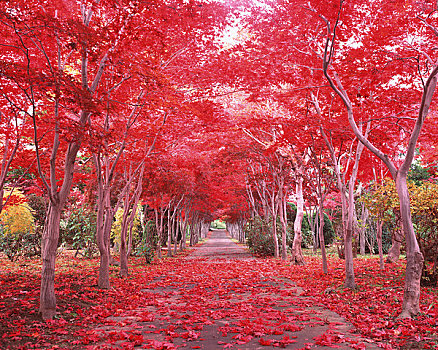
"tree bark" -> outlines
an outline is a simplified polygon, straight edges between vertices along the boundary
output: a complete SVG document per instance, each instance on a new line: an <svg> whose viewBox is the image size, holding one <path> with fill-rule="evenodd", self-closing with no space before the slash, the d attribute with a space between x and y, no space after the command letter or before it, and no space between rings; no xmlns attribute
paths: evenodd
<svg viewBox="0 0 438 350"><path fill-rule="evenodd" d="M355 176L357 173L357 168L360 157L360 151L358 156L356 153L356 160L354 169L349 181L348 206L348 212L345 232L344 235L345 261L345 271L346 275L344 285L345 288L355 289L356 287L354 270L353 249L353 243L355 208L354 192ZM363 144L362 147L363 150Z"/></svg>
<svg viewBox="0 0 438 350"><path fill-rule="evenodd" d="M287 218L286 205L286 201L285 194L281 196L283 197L280 203L279 214L280 220L282 227L282 242L281 259L285 261L286 259L287 261Z"/></svg>
<svg viewBox="0 0 438 350"><path fill-rule="evenodd" d="M392 240L392 244L390 249L386 258L386 262L389 263L394 263L399 260L400 255L401 251L401 242L397 240L397 238L393 237L396 235L393 235Z"/></svg>
<svg viewBox="0 0 438 350"><path fill-rule="evenodd" d="M173 254L176 255L177 255L178 247L178 230L179 232L178 227L179 229L178 220L176 216L174 217L173 218L173 224L174 240L174 245Z"/></svg>
<svg viewBox="0 0 438 350"><path fill-rule="evenodd" d="M271 225L272 233L271 232L274 245L274 256L275 258L279 258L279 247L277 233L277 226L276 217L272 217L272 227Z"/></svg>
<svg viewBox="0 0 438 350"><path fill-rule="evenodd" d="M272 233L272 237L274 245L274 256L275 258L279 258L279 247L277 233L277 220L276 222L277 217L278 207L278 203L276 203L274 194L272 194L271 201L272 227L271 225Z"/></svg>
<svg viewBox="0 0 438 350"><path fill-rule="evenodd" d="M122 218L120 238L121 238L120 255L120 276L128 276L128 261L127 232L132 230L133 225L137 211L138 204L142 190L143 177L144 171L144 163L134 171L130 168L125 174L125 178L126 184L124 190L123 216Z"/></svg>
<svg viewBox="0 0 438 350"><path fill-rule="evenodd" d="M111 259L110 252L110 236L113 213L110 201L110 192L107 190L101 204L99 199L97 219L96 232L96 239L100 255L100 262L98 278L98 287L102 289L110 289L109 268ZM99 196L102 195L99 190Z"/></svg>
<svg viewBox="0 0 438 350"><path fill-rule="evenodd" d="M344 284L344 287L353 289L356 288L354 271L353 258L352 237L353 239L353 228L350 226L348 226L344 237L344 241L345 263L345 268L346 276Z"/></svg>
<svg viewBox="0 0 438 350"><path fill-rule="evenodd" d="M184 217L183 221L182 238L181 246L181 250L185 250L186 248L186 243L188 224L189 219L188 219L191 209L186 207L185 208Z"/></svg>
<svg viewBox="0 0 438 350"><path fill-rule="evenodd" d="M62 207L59 202L54 204L51 200L48 208L45 228L44 229L42 241L42 267L41 280L40 303L39 311L41 314L43 319L52 319L56 314L56 299L54 286L56 253L59 236L59 227Z"/></svg>
<svg viewBox="0 0 438 350"><path fill-rule="evenodd" d="M307 215L307 221L311 229L312 233L313 246L312 249L315 254L317 252L318 242L318 236L317 225L318 219L316 216L316 212L310 205L309 209L306 205L304 208Z"/></svg>
<svg viewBox="0 0 438 350"><path fill-rule="evenodd" d="M394 214L396 219L395 225L395 229L392 234L391 236L391 240L392 242L391 247L388 252L386 260L387 263L394 263L399 260L401 251L401 247L403 238L403 223L401 217L401 212L398 210L394 210Z"/></svg>
<svg viewBox="0 0 438 350"><path fill-rule="evenodd" d="M384 268L383 250L382 243L382 232L383 222L379 219L377 222L377 234L376 232L378 248L379 260L379 265L381 270L385 269Z"/></svg>
<svg viewBox="0 0 438 350"><path fill-rule="evenodd" d="M124 277L128 276L129 273L128 268L128 264L127 249L125 239L123 239L121 240L120 251L120 270L119 274Z"/></svg>
<svg viewBox="0 0 438 350"><path fill-rule="evenodd" d="M294 237L292 249L292 253L291 260L294 264L299 265L304 265L304 260L301 247L302 243L302 222L304 215L304 209L303 186L303 180L302 176L297 176L296 181L297 210L294 224Z"/></svg>
<svg viewBox="0 0 438 350"><path fill-rule="evenodd" d="M44 183L49 192L49 204L42 240L42 267L40 297L40 306L39 310L43 319L52 319L56 312L56 299L54 291L55 263L56 257L56 253L59 237L60 222L61 212L64 207L67 197L70 192L73 179L73 173L76 156L80 147L80 143L74 142L70 143L66 154L64 166L64 178L60 190L58 191L56 176L56 158L59 146L59 134L56 133L50 161L50 187L46 182L45 177L41 174ZM86 115L83 111L82 116Z"/></svg>
<svg viewBox="0 0 438 350"><path fill-rule="evenodd" d="M157 231L158 239L156 250L156 254L158 259L162 259L162 255L161 248L163 233L163 226L164 222L163 221L164 213L162 209L155 208L154 211L155 215L155 219Z"/></svg>
<svg viewBox="0 0 438 350"><path fill-rule="evenodd" d="M360 253L361 255L365 255L366 241L366 222L368 218L368 211L364 204L362 204L361 209L362 209L361 216L361 223L359 228L360 246ZM370 249L370 253L372 254L374 250Z"/></svg>
<svg viewBox="0 0 438 350"><path fill-rule="evenodd" d="M169 206L167 225L167 231L168 229L167 236L167 255L168 257L172 257L172 244L171 246L172 240L172 224L171 217L170 208Z"/></svg>
<svg viewBox="0 0 438 350"><path fill-rule="evenodd" d="M324 218L323 205L322 200L320 200L319 211L319 234L321 250L322 261L323 269L324 274L328 274L328 267L326 254L325 245L324 235L323 231L324 225Z"/></svg>
<svg viewBox="0 0 438 350"><path fill-rule="evenodd" d="M244 219L240 219L238 223L239 231L239 237L240 235L239 242L241 243L245 243L245 234L244 229L245 221L242 220Z"/></svg>
<svg viewBox="0 0 438 350"><path fill-rule="evenodd" d="M396 179L396 187L400 202L400 213L402 222L402 226L406 241L406 254L407 261L405 279L403 302L402 309L402 313L398 316L401 318L409 318L417 315L420 310L419 301L421 288L420 285L424 259L419 247L413 227L411 216L409 194L407 184L407 171L398 171Z"/></svg>

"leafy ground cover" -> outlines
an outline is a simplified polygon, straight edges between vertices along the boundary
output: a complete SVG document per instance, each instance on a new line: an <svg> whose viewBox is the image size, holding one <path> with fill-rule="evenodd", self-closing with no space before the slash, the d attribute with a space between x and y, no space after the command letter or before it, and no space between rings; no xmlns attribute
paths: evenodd
<svg viewBox="0 0 438 350"><path fill-rule="evenodd" d="M401 303L403 295L403 289L405 265L404 260L394 264L386 264L383 271L379 269L377 258L369 258L355 259L355 269L357 290L343 289L344 271L344 261L333 257L329 258L329 275L323 275L320 259L316 257L307 257L307 265L303 267L293 267L281 266L281 273L290 278L305 289L307 295L314 296L324 305L328 308L335 311L350 321L364 337L370 338L380 343L379 345L384 348L421 349L438 348L437 336L438 332L438 288L423 288L421 296L421 313L416 319L396 319L401 311Z"/></svg>
<svg viewBox="0 0 438 350"><path fill-rule="evenodd" d="M343 290L343 261L333 258L329 260L330 271L328 275L322 275L319 258L307 257L307 266L293 266L274 259L260 259L220 261L208 263L203 259L186 260L184 254L149 265L139 258L131 259L130 277L118 278L118 267L112 267L111 278L112 288L108 291L99 290L96 285L98 259L90 260L78 259L67 256L58 258L56 284L58 303L58 316L54 321L42 322L38 315L38 302L40 262L36 260L23 260L13 263L1 258L3 269L0 275L0 347L15 349L61 348L76 349L102 349L116 343L125 348L140 347L162 349L184 346L200 337L200 328L211 326L216 319L235 318L234 324L225 323L220 330L227 341L218 340L217 346L227 348L246 343L256 336L260 345L286 347L295 341L285 333L302 329L303 320L283 317L288 313L273 307L274 301L268 292L275 291L284 298L282 307L287 308L295 296L269 282L281 279L290 280L303 289L303 296L296 303L322 304L347 318L365 338L383 348L389 349L436 348L438 328L437 289L424 289L421 298L421 316L412 320L397 320L401 305L404 262L386 266L384 271L379 271L377 259L372 258L355 260L358 287L357 291ZM336 346L347 336L328 331L323 338L316 339L313 344ZM351 342L358 349L365 349L366 344ZM305 325L310 326L309 322L321 323L321 319L311 320L307 319ZM149 329L147 333L141 330L146 324ZM162 324L163 319L167 321L166 330ZM135 324L133 316L143 325Z"/></svg>

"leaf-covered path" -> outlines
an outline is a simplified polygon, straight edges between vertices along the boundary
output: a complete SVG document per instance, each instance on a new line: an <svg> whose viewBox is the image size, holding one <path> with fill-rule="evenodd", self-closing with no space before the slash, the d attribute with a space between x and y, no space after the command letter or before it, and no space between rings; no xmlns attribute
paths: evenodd
<svg viewBox="0 0 438 350"><path fill-rule="evenodd" d="M245 248L231 241L226 235L225 231L213 231L208 240L202 245L196 248L187 256L173 259L173 269L166 269L136 293L136 297L141 301L133 304L137 307L121 309L105 319L104 324L95 328L96 334L100 340L96 348L133 347L163 349L183 348L188 349L267 349L279 347L293 349L329 349L333 347L344 349L373 349L377 348L374 344L367 342L350 332L352 326L339 316L333 312L318 306L314 298L301 295L304 291L295 285L293 281L278 274L266 260L252 257Z"/></svg>

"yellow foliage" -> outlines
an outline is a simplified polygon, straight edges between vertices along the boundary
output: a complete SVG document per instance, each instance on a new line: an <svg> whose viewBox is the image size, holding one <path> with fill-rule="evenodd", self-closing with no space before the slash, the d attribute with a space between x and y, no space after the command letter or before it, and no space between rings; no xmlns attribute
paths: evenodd
<svg viewBox="0 0 438 350"><path fill-rule="evenodd" d="M118 244L120 244L120 239L122 222L124 209L123 208L119 208L116 213L115 216L115 220L112 225L111 232L111 238ZM134 228L140 224L140 222L139 211L137 207L137 211L134 219L134 223L133 226ZM133 228L133 236L134 237L135 236L135 232Z"/></svg>
<svg viewBox="0 0 438 350"><path fill-rule="evenodd" d="M21 233L30 232L34 232L34 219L32 214L31 209L27 203L23 202L22 203L10 205L5 208L0 215L0 223L4 230L4 234L9 234L16 235ZM24 199L24 195L15 191L13 194L21 198L19 199Z"/></svg>
<svg viewBox="0 0 438 350"><path fill-rule="evenodd" d="M111 237L115 242L120 243L121 223L123 215L123 208L119 208L116 213L115 216L115 221L113 221L111 231Z"/></svg>
<svg viewBox="0 0 438 350"><path fill-rule="evenodd" d="M385 222L390 220L393 210L399 208L399 201L394 180L387 178L384 184L376 186L371 192L363 196L361 200L365 205L373 216L377 217ZM408 186L412 215L421 215L428 213L437 212L438 208L438 184L425 182L418 186L413 182L409 182Z"/></svg>

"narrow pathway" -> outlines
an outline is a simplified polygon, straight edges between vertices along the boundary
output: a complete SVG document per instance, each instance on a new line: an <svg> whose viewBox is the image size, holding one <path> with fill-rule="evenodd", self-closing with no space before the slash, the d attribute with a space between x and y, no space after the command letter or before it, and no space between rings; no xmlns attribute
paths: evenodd
<svg viewBox="0 0 438 350"><path fill-rule="evenodd" d="M246 248L232 241L227 235L226 230L213 230L210 236L206 242L200 246L195 249L186 259L193 259L203 257L211 259L220 259L233 260L237 259L240 260L253 259L252 255L249 252Z"/></svg>
<svg viewBox="0 0 438 350"><path fill-rule="evenodd" d="M156 278L140 292L138 298L144 298L144 307L127 311L116 317L109 317L105 325L97 329L103 337L120 332L138 338L135 348L159 349L272 349L276 348L299 349L378 349L375 345L350 332L352 326L337 314L316 305L314 300L303 295L303 290L299 288L289 279L277 275L272 267L272 261L252 257L245 247L235 243L227 236L225 231L212 231L208 241L197 247L187 257L174 259L175 268ZM118 342L108 348L126 348L126 343ZM104 343L100 343L101 348L106 348Z"/></svg>

